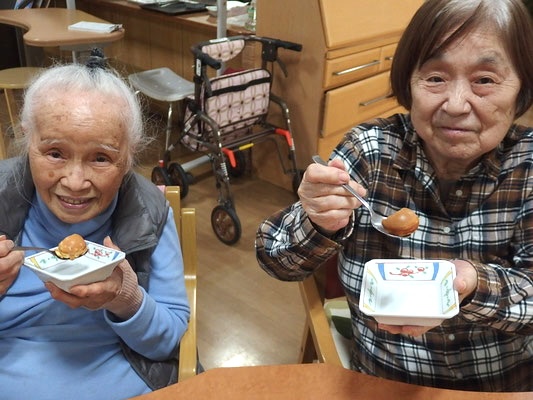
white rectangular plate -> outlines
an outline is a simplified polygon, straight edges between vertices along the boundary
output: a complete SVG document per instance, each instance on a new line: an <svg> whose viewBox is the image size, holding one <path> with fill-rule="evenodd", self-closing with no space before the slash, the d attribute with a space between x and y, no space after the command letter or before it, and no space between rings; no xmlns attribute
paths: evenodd
<svg viewBox="0 0 533 400"><path fill-rule="evenodd" d="M456 276L455 265L449 261L433 260L375 259L366 263L364 268L362 289L359 306L362 312L373 317L380 323L392 325L408 325L431 326L440 325L444 319L451 318L459 313L459 301L457 292L453 287L453 280Z"/></svg>
<svg viewBox="0 0 533 400"><path fill-rule="evenodd" d="M25 258L24 265L31 269L43 282L51 281L59 287L67 291L74 285L92 283L104 280L111 274L113 270L126 256L123 252L88 241L86 241L88 250L86 254L73 260L67 260L61 259L47 252L42 252L29 256Z"/></svg>

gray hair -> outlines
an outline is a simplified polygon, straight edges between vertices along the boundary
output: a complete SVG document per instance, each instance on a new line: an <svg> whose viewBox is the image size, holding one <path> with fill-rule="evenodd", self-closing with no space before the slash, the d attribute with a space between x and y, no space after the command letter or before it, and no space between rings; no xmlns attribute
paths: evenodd
<svg viewBox="0 0 533 400"><path fill-rule="evenodd" d="M49 93L53 91L67 92L71 90L89 92L97 92L109 97L119 99L126 106L119 109L128 142L128 167L131 168L136 163L136 155L143 150L150 140L145 134L142 109L139 101L135 93L120 75L115 70L99 68L89 68L83 65L73 64L53 66L44 70L31 84L25 92L23 106L21 111L20 122L24 134L21 140L20 149L23 154L27 155L32 137L37 131L36 120L35 116L39 113L39 108L49 100Z"/></svg>

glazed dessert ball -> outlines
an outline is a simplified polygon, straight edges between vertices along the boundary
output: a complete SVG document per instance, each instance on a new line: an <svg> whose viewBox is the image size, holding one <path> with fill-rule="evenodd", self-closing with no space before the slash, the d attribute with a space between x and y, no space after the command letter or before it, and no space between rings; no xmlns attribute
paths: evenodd
<svg viewBox="0 0 533 400"><path fill-rule="evenodd" d="M419 224L419 220L416 214L411 210L407 208L402 208L390 216L383 220L382 224L385 229L390 233L394 235L401 236L408 236L414 232L418 228Z"/></svg>
<svg viewBox="0 0 533 400"><path fill-rule="evenodd" d="M72 260L77 258L81 256L87 252L87 246L85 241L81 235L77 234L73 234L64 238L59 244L55 252L58 257L64 259L68 259Z"/></svg>

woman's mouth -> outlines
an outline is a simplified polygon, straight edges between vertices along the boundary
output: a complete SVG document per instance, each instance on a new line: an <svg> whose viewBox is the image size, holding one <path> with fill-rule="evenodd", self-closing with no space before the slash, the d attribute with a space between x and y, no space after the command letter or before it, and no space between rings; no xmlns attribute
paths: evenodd
<svg viewBox="0 0 533 400"><path fill-rule="evenodd" d="M61 203L68 207L78 207L86 205L89 201L89 199L81 198L76 198L59 196L58 197Z"/></svg>

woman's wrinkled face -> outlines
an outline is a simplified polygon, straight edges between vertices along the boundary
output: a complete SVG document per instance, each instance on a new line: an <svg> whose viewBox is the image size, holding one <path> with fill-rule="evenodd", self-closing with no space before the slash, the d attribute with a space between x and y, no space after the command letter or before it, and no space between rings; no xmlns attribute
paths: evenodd
<svg viewBox="0 0 533 400"><path fill-rule="evenodd" d="M496 148L505 136L514 119L516 102L521 83L515 69L498 36L490 31L477 30L453 44L437 57L429 60L413 73L411 84L413 102L411 112L414 127L424 143L425 152L438 171L442 171L451 168L466 172L479 160L482 155Z"/></svg>
<svg viewBox="0 0 533 400"><path fill-rule="evenodd" d="M116 194L127 169L128 145L122 119L118 116L120 109L124 104L116 99L109 99L99 93L71 91L50 93L43 104L36 109L35 122L36 130L31 139L29 149L29 157L31 170L37 191L50 210L62 221L68 223L75 223L88 220L98 215L108 207Z"/></svg>

